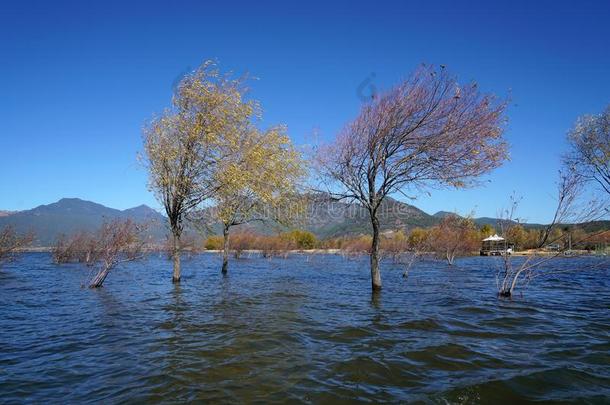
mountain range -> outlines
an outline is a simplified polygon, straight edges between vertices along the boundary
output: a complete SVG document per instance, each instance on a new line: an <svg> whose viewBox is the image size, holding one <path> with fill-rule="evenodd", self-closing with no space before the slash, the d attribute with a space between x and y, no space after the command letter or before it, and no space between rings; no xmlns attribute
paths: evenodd
<svg viewBox="0 0 610 405"><path fill-rule="evenodd" d="M69 235L78 231L95 231L105 220L124 219L131 219L139 223L148 223L148 234L156 241L162 241L167 235L167 221L164 215L146 205L142 205L124 210L113 209L97 203L75 198L63 198L57 202L18 212L0 211L0 228L10 224L19 232L33 231L36 236L35 246L51 246L61 234ZM311 200L303 219L295 226L312 232L320 239L368 233L370 229L368 213L363 207L355 204L325 200ZM379 215L382 231L386 231L402 229L407 231L415 227L426 227L437 224L445 215L455 215L444 210L431 215L413 206L388 197L380 208ZM262 233L272 233L278 229L267 224L254 223L241 226ZM478 226L488 224L495 226L498 221L494 218L483 217L473 219ZM207 225L207 229L213 233L220 234L220 225L211 220ZM591 226L610 227L610 221L604 221ZM541 225L529 224L528 227L540 227ZM192 233L194 228L190 227Z"/></svg>
<svg viewBox="0 0 610 405"><path fill-rule="evenodd" d="M10 212L0 217L0 228L10 224L19 232L28 232L32 231L35 235L35 244L41 246L49 246L53 244L58 236L62 234L69 235L79 231L95 231L105 220L122 219L131 219L139 223L146 222L150 223L149 232L156 239L161 239L165 233L164 231L165 217L158 212L147 206L143 205L125 210L113 209L100 204L75 198L64 198L54 203L39 206L33 209L15 212Z"/></svg>

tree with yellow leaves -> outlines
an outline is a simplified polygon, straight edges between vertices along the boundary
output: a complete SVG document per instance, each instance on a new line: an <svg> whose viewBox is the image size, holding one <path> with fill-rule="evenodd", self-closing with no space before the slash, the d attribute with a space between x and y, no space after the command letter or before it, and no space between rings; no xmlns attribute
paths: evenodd
<svg viewBox="0 0 610 405"><path fill-rule="evenodd" d="M219 187L216 181L216 171L225 156L227 139L225 135L237 133L258 111L257 102L244 100L245 89L243 78L234 79L228 74L221 73L214 62L207 61L180 82L174 94L171 106L145 126L143 139L144 147L144 161L149 173L149 186L164 207L168 220L172 238L173 282L179 282L181 277L180 266L181 237L184 227L185 216L216 193Z"/></svg>
<svg viewBox="0 0 610 405"><path fill-rule="evenodd" d="M290 211L297 206L291 203L296 194L298 182L304 174L302 157L291 142L284 127L280 126L263 131L251 126L245 130L226 135L225 158L220 164L216 173L216 179L218 190L214 198L217 204L216 214L223 226L223 258L222 273L227 273L230 244L230 227L251 222L271 220L282 222L296 213Z"/></svg>

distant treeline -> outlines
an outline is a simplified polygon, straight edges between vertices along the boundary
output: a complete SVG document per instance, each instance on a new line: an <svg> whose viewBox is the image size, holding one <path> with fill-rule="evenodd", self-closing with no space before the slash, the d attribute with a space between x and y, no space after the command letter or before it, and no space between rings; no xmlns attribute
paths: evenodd
<svg viewBox="0 0 610 405"><path fill-rule="evenodd" d="M478 228L471 219L454 216L446 216L439 225L427 228L417 227L407 232L401 230L382 233L380 244L381 251L390 254L405 252L427 252L445 256L447 252L451 256L478 254L482 239L501 232L488 224ZM346 253L370 253L371 235L360 235L344 236L320 240L312 233L301 229L274 235L265 235L250 231L238 232L231 236L231 249L237 257L245 250L260 250L265 255L273 255L292 250L329 249L340 250ZM546 246L542 246L545 229L528 229L518 224L509 227L504 233L509 245L514 246L515 250L525 250L542 248L567 249L571 243L573 249L592 250L610 243L610 232L588 231L581 228L572 226L553 229L549 237ZM207 238L203 243L203 248L207 250L223 250L223 235L215 235Z"/></svg>

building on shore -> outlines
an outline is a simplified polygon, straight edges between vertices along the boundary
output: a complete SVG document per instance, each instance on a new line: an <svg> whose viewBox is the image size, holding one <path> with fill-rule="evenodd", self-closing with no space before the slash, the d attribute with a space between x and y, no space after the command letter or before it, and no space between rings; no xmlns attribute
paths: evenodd
<svg viewBox="0 0 610 405"><path fill-rule="evenodd" d="M480 256L494 256L508 254L512 254L514 245L507 243L506 239L495 234L486 238L482 240L482 244L480 252Z"/></svg>

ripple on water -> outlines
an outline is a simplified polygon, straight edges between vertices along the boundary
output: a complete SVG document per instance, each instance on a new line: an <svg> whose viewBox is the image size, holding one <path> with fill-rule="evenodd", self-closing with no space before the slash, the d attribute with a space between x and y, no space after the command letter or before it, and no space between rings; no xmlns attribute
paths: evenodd
<svg viewBox="0 0 610 405"><path fill-rule="evenodd" d="M147 261L127 265L110 274L105 289L94 291L80 287L88 271L80 266L54 266L47 254L28 254L0 271L0 402L214 402L276 403L281 402L336 403L368 402L513 403L536 401L610 402L610 268L606 265L587 270L587 259L558 260L552 266L582 266L582 270L539 280L513 301L496 299L493 258L463 258L452 268L436 262L416 263L405 281L400 265L384 261L384 291L371 298L367 258L347 260L331 255L263 259L255 257L232 261L228 277L219 275L220 259L215 255L200 255L184 261L184 281L178 286L169 282L169 263L162 257L151 256Z"/></svg>

